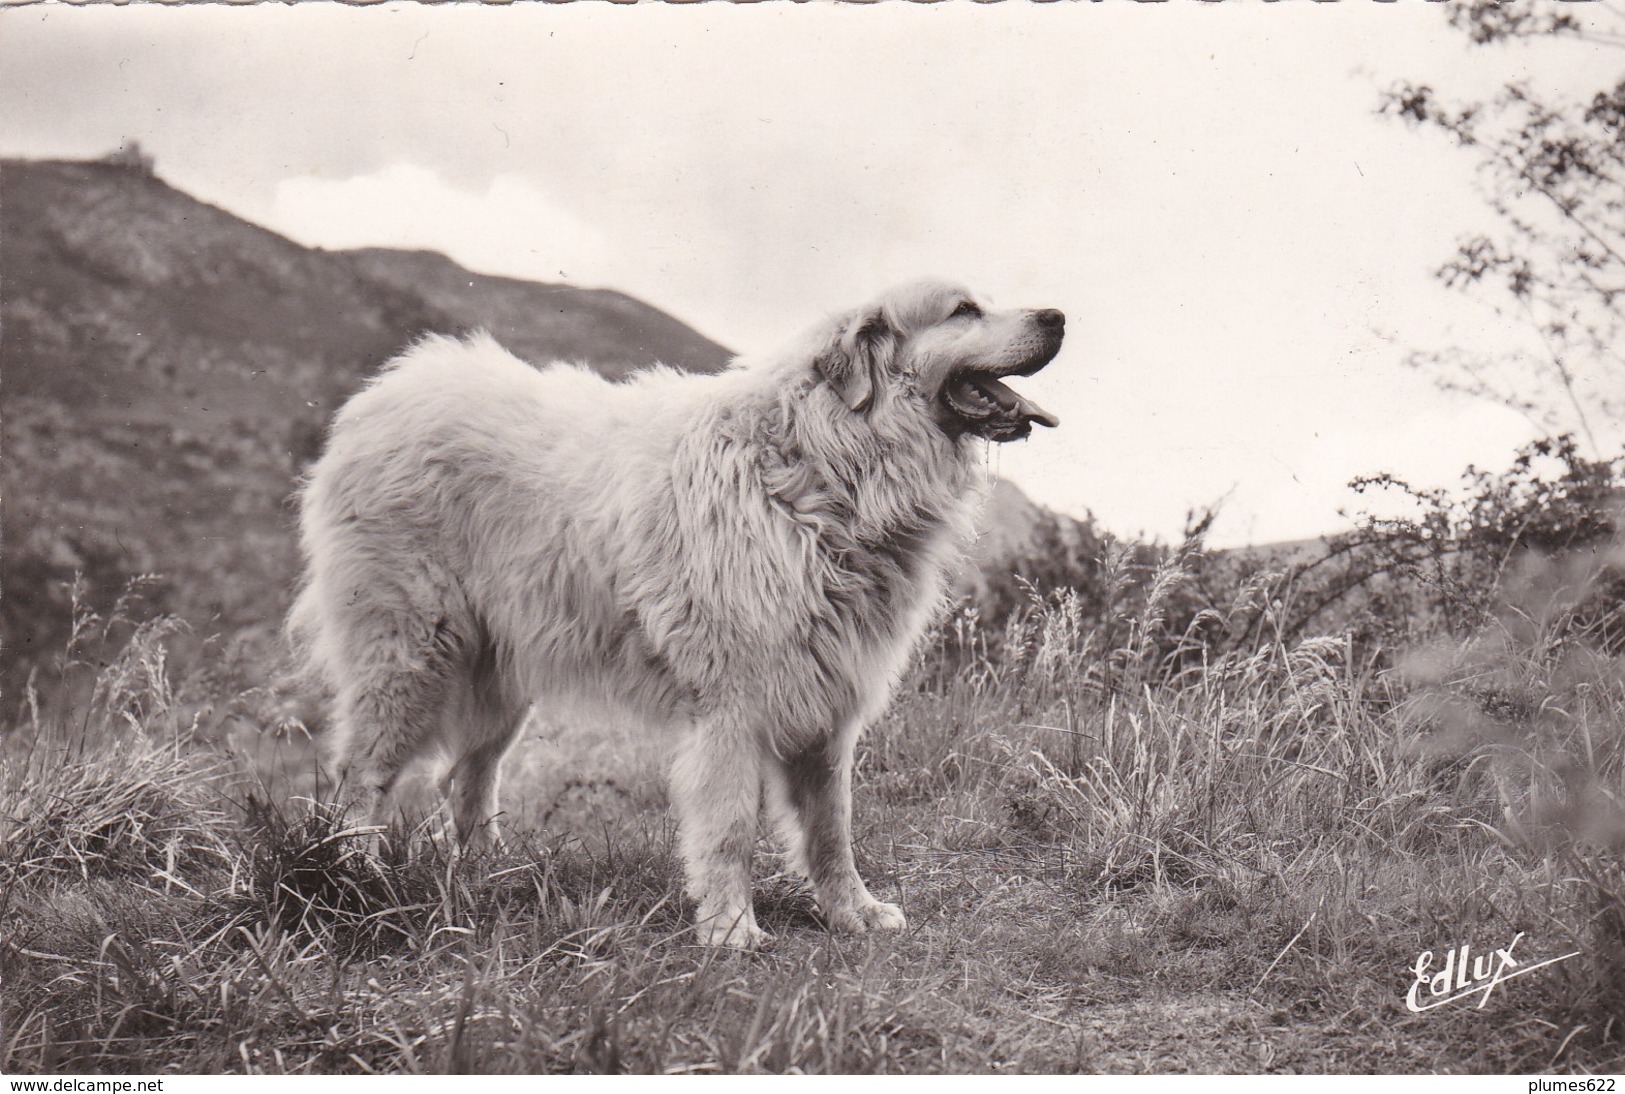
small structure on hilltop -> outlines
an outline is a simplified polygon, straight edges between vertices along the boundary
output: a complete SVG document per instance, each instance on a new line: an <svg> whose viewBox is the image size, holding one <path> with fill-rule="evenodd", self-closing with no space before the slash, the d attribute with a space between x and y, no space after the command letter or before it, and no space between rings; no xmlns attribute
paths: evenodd
<svg viewBox="0 0 1625 1094"><path fill-rule="evenodd" d="M144 175L151 176L155 174L155 161L153 156L145 152L136 139L126 139L121 142L119 148L103 157L102 162Z"/></svg>

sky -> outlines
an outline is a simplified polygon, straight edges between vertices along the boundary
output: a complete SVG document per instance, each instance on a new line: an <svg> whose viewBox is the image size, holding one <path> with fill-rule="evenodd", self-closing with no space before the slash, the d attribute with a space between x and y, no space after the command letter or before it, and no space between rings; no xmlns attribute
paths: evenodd
<svg viewBox="0 0 1625 1094"><path fill-rule="evenodd" d="M939 4L399 6L22 7L0 11L0 155L98 157L135 138L170 184L308 245L428 247L482 272L627 290L737 351L764 349L898 281L929 275L962 281L997 306L1058 307L1068 314L1068 341L1054 364L1019 387L1062 419L1060 428L988 451L988 464L1051 508L1095 517L1113 533L1176 538L1192 508L1221 505L1211 541L1219 546L1306 538L1341 528L1353 476L1388 471L1429 486L1454 482L1467 465L1500 467L1538 430L1510 409L1441 392L1403 361L1415 348L1530 346L1530 331L1433 279L1462 236L1494 227L1468 153L1377 113L1382 91L1407 78L1466 101L1520 78L1551 94L1585 97L1619 78L1619 53L1573 42L1472 49L1435 4L943 3Z"/></svg>

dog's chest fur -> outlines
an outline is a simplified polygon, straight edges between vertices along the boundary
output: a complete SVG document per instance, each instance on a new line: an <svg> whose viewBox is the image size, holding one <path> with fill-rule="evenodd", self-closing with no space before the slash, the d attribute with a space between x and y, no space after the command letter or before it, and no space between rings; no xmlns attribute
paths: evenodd
<svg viewBox="0 0 1625 1094"><path fill-rule="evenodd" d="M820 677L838 694L851 684L851 701L863 709L882 699L874 684L886 691L904 667L921 634L940 609L947 580L961 560L978 491L973 466L944 466L941 461L918 467L889 462L863 467L834 468L802 453L778 451L764 459L762 481L779 517L793 523L812 560L817 596L806 602L807 618L796 621Z"/></svg>
<svg viewBox="0 0 1625 1094"><path fill-rule="evenodd" d="M821 392L792 386L786 401L782 383L765 392L746 392L710 414L697 414L648 480L643 504L620 513L639 528L625 563L615 567L609 591L630 629L624 634L645 652L638 664L657 666L686 706L701 710L716 702L768 709L788 741L877 714L943 599L945 580L961 557L979 473L965 452L941 440L932 422L917 437L889 437Z"/></svg>

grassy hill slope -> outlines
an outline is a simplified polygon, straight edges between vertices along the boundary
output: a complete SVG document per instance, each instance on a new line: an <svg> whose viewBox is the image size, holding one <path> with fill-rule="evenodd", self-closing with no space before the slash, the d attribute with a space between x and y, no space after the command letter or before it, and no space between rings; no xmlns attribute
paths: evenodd
<svg viewBox="0 0 1625 1094"><path fill-rule="evenodd" d="M361 274L372 281L415 294L454 319L459 327L483 327L519 356L534 361L557 359L583 361L615 379L656 361L694 372L715 371L729 356L726 350L679 322L622 293L606 290L588 290L471 273L438 253L369 249L350 253Z"/></svg>

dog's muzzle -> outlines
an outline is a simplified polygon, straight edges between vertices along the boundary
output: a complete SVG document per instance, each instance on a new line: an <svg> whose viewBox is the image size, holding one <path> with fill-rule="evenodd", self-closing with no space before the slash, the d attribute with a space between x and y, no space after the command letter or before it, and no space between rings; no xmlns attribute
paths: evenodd
<svg viewBox="0 0 1625 1094"><path fill-rule="evenodd" d="M1039 334L1034 353L1012 366L995 370L964 369L952 376L943 389L943 401L954 417L961 430L998 442L1022 439L1031 434L1034 423L1052 428L1059 424L1058 417L1015 391L1003 382L1006 378L1032 375L1047 365L1058 353L1064 337L1065 315L1054 308L1033 312L1032 321Z"/></svg>

